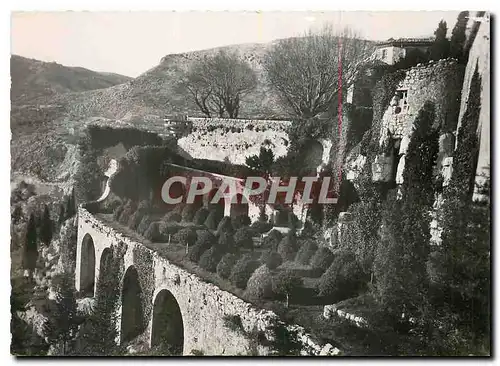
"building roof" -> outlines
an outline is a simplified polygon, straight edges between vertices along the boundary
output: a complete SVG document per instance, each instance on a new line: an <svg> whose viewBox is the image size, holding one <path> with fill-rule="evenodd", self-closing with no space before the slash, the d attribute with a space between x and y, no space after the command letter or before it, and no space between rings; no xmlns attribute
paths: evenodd
<svg viewBox="0 0 500 366"><path fill-rule="evenodd" d="M378 47L389 46L403 47L408 46L430 46L434 42L434 38L428 37L426 38L401 38L395 39L391 38L385 41L379 42L375 45Z"/></svg>

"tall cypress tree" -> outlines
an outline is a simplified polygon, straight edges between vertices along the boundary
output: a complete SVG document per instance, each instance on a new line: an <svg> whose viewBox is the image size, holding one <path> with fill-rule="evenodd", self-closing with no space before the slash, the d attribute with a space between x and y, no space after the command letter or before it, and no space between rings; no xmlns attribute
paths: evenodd
<svg viewBox="0 0 500 366"><path fill-rule="evenodd" d="M24 245L23 266L26 270L33 271L35 270L38 257L37 235L37 231L36 218L34 212L30 216L27 227L25 241Z"/></svg>
<svg viewBox="0 0 500 366"><path fill-rule="evenodd" d="M430 55L432 60L437 60L447 58L449 54L449 42L446 37L447 33L447 24L445 20L441 20L435 32L434 31L435 39L433 44L431 47Z"/></svg>
<svg viewBox="0 0 500 366"><path fill-rule="evenodd" d="M421 318L427 299L427 279L426 266L430 249L430 222L429 211L432 207L434 196L433 171L438 151L438 131L432 127L435 117L434 106L427 102L419 112L415 121L415 130L411 137L405 160L405 169L403 173L402 195L401 200L395 200L384 211L384 232L377 253L375 272L382 302L398 315L402 312Z"/></svg>
<svg viewBox="0 0 500 366"><path fill-rule="evenodd" d="M50 217L50 213L49 209L47 205L45 205L43 214L40 225L40 239L42 243L48 246L50 243L52 239L53 235L53 223Z"/></svg>
<svg viewBox="0 0 500 366"><path fill-rule="evenodd" d="M79 355L98 356L103 356L120 355L124 350L116 344L115 340L118 335L117 328L117 312L120 295L120 275L120 258L116 250L110 260L106 267L105 272L100 275L97 285L95 309L92 314L85 322L80 329L77 340L77 348L75 353Z"/></svg>
<svg viewBox="0 0 500 366"><path fill-rule="evenodd" d="M56 283L56 296L55 305L49 319L44 325L44 334L52 345L56 345L60 347L60 355L68 355L71 351L71 342L74 338L78 329L79 320L77 314L77 307L75 295L75 291L73 287L73 279L69 273L63 273L52 281Z"/></svg>
<svg viewBox="0 0 500 366"><path fill-rule="evenodd" d="M461 11L458 16L457 21L452 31L450 42L450 56L457 59L462 62L465 60L464 54L464 50L466 39L466 30L469 12L467 11Z"/></svg>

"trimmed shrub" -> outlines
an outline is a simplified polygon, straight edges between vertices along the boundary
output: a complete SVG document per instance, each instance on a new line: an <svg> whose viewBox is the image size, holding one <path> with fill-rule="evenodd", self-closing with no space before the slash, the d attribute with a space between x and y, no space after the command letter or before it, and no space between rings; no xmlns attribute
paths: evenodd
<svg viewBox="0 0 500 366"><path fill-rule="evenodd" d="M186 228L182 229L176 233L173 237L174 240L183 245L190 245L188 246L194 245L197 240L197 236L196 231L192 228Z"/></svg>
<svg viewBox="0 0 500 366"><path fill-rule="evenodd" d="M248 281L245 294L252 299L268 299L273 297L272 275L270 269L265 265L263 265L257 268Z"/></svg>
<svg viewBox="0 0 500 366"><path fill-rule="evenodd" d="M234 240L235 244L238 248L242 248L253 249L253 241L252 237L253 237L255 233L254 234L253 230L246 226L239 228L234 235Z"/></svg>
<svg viewBox="0 0 500 366"><path fill-rule="evenodd" d="M199 260L199 265L204 269L210 272L215 272L218 264L219 262L222 258L224 254L220 249L214 246L213 246L202 254Z"/></svg>
<svg viewBox="0 0 500 366"><path fill-rule="evenodd" d="M267 252L263 252L260 259L261 263L265 264L270 270L273 270L279 267L283 262L283 260L280 254L276 252L272 251L265 251Z"/></svg>
<svg viewBox="0 0 500 366"><path fill-rule="evenodd" d="M259 234L262 234L267 232L272 229L273 225L271 223L262 221L259 221L261 220L255 222L249 227Z"/></svg>
<svg viewBox="0 0 500 366"><path fill-rule="evenodd" d="M160 242L164 241L164 239L159 229L160 223L161 222L152 222L144 234L144 237L152 242Z"/></svg>
<svg viewBox="0 0 500 366"><path fill-rule="evenodd" d="M162 221L169 222L181 222L182 218L181 214L177 212L173 211L169 211L171 212L166 213L163 218Z"/></svg>
<svg viewBox="0 0 500 366"><path fill-rule="evenodd" d="M226 279L230 276L231 272L232 269L235 264L237 259L236 255L231 253L226 253L222 258L218 264L216 269L217 273L221 278Z"/></svg>
<svg viewBox="0 0 500 366"><path fill-rule="evenodd" d="M224 216L219 223L217 227L216 235L218 236L222 233L224 232L227 233L234 233L234 230L231 222L231 218L227 216Z"/></svg>
<svg viewBox="0 0 500 366"><path fill-rule="evenodd" d="M165 239L166 240L168 240L169 236L174 235L182 229L183 227L177 224L177 223L161 221L159 225L159 230L161 234Z"/></svg>
<svg viewBox="0 0 500 366"><path fill-rule="evenodd" d="M203 229L202 230L198 230L196 231L197 237L197 243L202 242L209 242L211 246L217 243L217 241L215 235L210 232L209 230Z"/></svg>
<svg viewBox="0 0 500 366"><path fill-rule="evenodd" d="M298 218L293 212L289 212L288 215L288 227L291 229L295 229L299 228L300 224L300 222Z"/></svg>
<svg viewBox="0 0 500 366"><path fill-rule="evenodd" d="M136 208L136 206L133 201L129 200L125 206L118 220L120 224L124 225L128 225L130 218L134 212Z"/></svg>
<svg viewBox="0 0 500 366"><path fill-rule="evenodd" d="M284 296L286 298L287 308L288 306L289 300L293 295L297 293L299 289L303 286L303 282L301 278L291 271L282 271L272 278L272 287L275 294Z"/></svg>
<svg viewBox="0 0 500 366"><path fill-rule="evenodd" d="M187 222L192 222L197 211L198 206L196 206L193 204L186 204L183 210L182 211L182 216L181 214L182 220L182 221Z"/></svg>
<svg viewBox="0 0 500 366"><path fill-rule="evenodd" d="M193 222L197 225L203 225L208 217L209 213L209 212L206 208L202 207L195 213L193 220Z"/></svg>
<svg viewBox="0 0 500 366"><path fill-rule="evenodd" d="M308 239L305 240L299 241L299 249L295 258L295 261L300 264L307 265L311 264L310 263L312 258L316 252L318 248L316 244L313 240Z"/></svg>
<svg viewBox="0 0 500 366"><path fill-rule="evenodd" d="M189 246L188 257L190 261L197 263L200 259L200 258L207 249L200 245Z"/></svg>
<svg viewBox="0 0 500 366"><path fill-rule="evenodd" d="M270 234L262 239L261 247L266 248L268 248L274 251L277 251L278 247L279 244L283 237L283 236L280 232L276 230L272 230Z"/></svg>
<svg viewBox="0 0 500 366"><path fill-rule="evenodd" d="M209 210L209 214L207 218L204 223L206 227L212 230L216 230L217 229L220 222L224 216L222 211L221 213L221 211L217 209Z"/></svg>
<svg viewBox="0 0 500 366"><path fill-rule="evenodd" d="M282 239L278 246L278 250L277 251L281 256L284 260L292 261L295 257L297 252L298 247L296 235L292 233L289 233Z"/></svg>
<svg viewBox="0 0 500 366"><path fill-rule="evenodd" d="M236 246L235 241L232 234L230 233L222 233L219 238L217 243L217 247L221 252L235 253L240 248Z"/></svg>
<svg viewBox="0 0 500 366"><path fill-rule="evenodd" d="M246 254L238 260L232 269L231 274L229 278L232 283L239 288L244 289L246 287L248 280L256 269L259 267L260 263L252 258L251 254Z"/></svg>
<svg viewBox="0 0 500 366"><path fill-rule="evenodd" d="M311 264L312 268L318 271L318 273L324 273L332 263L335 257L334 255L328 248L324 247L319 247L315 254L314 255L311 259Z"/></svg>
<svg viewBox="0 0 500 366"><path fill-rule="evenodd" d="M143 235L145 234L151 224L152 221L150 216L148 215L147 215L142 218L142 219L136 230L138 234Z"/></svg>
<svg viewBox="0 0 500 366"><path fill-rule="evenodd" d="M236 230L242 227L248 227L251 223L251 221L248 215L239 215L231 219L232 227Z"/></svg>
<svg viewBox="0 0 500 366"><path fill-rule="evenodd" d="M107 213L114 213L116 209L117 208L122 205L122 201L117 197L116 196L111 199L105 199L102 205L102 212Z"/></svg>
<svg viewBox="0 0 500 366"><path fill-rule="evenodd" d="M133 230L136 230L142 220L143 216L144 218L145 211L143 210L137 209L130 218L128 222L128 227Z"/></svg>
<svg viewBox="0 0 500 366"><path fill-rule="evenodd" d="M114 209L113 214L113 219L116 221L118 221L125 207L125 204L122 203Z"/></svg>
<svg viewBox="0 0 500 366"><path fill-rule="evenodd" d="M338 254L330 266L321 277L318 283L317 288L319 295L327 297L333 301L336 302L356 296L365 285L364 276L362 269L353 253L345 251Z"/></svg>

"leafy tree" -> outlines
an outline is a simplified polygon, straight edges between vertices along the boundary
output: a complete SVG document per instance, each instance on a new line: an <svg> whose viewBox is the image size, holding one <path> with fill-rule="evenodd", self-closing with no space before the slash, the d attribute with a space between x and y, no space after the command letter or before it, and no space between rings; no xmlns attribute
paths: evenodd
<svg viewBox="0 0 500 366"><path fill-rule="evenodd" d="M252 90L254 89L257 83L256 74L250 66L235 53L229 53L222 50L215 54L204 58L193 63L180 85L181 88L187 89L193 98L200 111L208 117L210 117L214 114L222 118L226 113L231 118L238 118L241 99Z"/></svg>
<svg viewBox="0 0 500 366"><path fill-rule="evenodd" d="M335 105L340 90L348 88L354 81L363 62L371 53L371 47L369 43L359 39L353 31L347 28L340 31L335 31L330 27L325 27L319 32L310 31L302 37L289 38L278 42L267 52L263 64L269 83L278 93L285 106L295 115L301 119L307 119L328 111ZM342 73L339 75L339 65L342 65Z"/></svg>
<svg viewBox="0 0 500 366"><path fill-rule="evenodd" d="M273 165L274 161L274 154L272 150L261 146L260 148L259 155L253 155L246 158L245 164L250 168L256 171L266 175L266 176L271 173L271 169Z"/></svg>
<svg viewBox="0 0 500 366"><path fill-rule="evenodd" d="M24 245L23 262L23 267L31 272L35 269L38 258L37 232L37 230L35 214L32 213L29 219L26 232L26 236Z"/></svg>
<svg viewBox="0 0 500 366"><path fill-rule="evenodd" d="M303 282L301 278L291 271L283 271L274 276L272 282L273 291L279 295L284 295L286 299L286 305L287 309L289 305L289 300L292 295L297 292L297 290L303 286Z"/></svg>
<svg viewBox="0 0 500 366"><path fill-rule="evenodd" d="M50 343L61 347L60 355L67 355L71 350L71 343L76 335L80 321L77 315L77 307L73 285L74 281L72 277L69 273L63 273L57 278L53 279L53 283L55 282L56 297L55 301L55 305L47 321L44 325L44 335L48 338Z"/></svg>
<svg viewBox="0 0 500 366"><path fill-rule="evenodd" d="M434 43L432 45L430 51L430 56L432 60L438 60L446 58L449 56L450 48L449 40L446 38L447 30L447 26L446 21L442 20L439 23L438 27L434 33L435 37Z"/></svg>
<svg viewBox="0 0 500 366"><path fill-rule="evenodd" d="M41 220L40 233L40 241L44 244L48 246L50 243L52 239L53 233L53 223L50 217L50 214L49 209L47 205L45 205L43 215Z"/></svg>
<svg viewBox="0 0 500 366"><path fill-rule="evenodd" d="M464 49L466 41L466 32L469 13L468 11L461 11L458 16L457 21L452 31L450 42L450 56L457 59L462 62L467 59L464 54Z"/></svg>

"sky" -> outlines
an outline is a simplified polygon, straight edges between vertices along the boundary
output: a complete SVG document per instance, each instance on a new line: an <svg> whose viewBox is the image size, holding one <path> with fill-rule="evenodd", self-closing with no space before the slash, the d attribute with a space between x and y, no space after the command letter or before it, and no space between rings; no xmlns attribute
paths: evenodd
<svg viewBox="0 0 500 366"><path fill-rule="evenodd" d="M11 53L48 62L55 62L68 66L81 66L95 71L112 72L135 77L155 66L166 55L242 43L268 42L275 39L301 35L310 28L319 28L328 23L334 26L350 26L368 40L385 40L389 38L432 36L441 18L447 22L449 35L456 21L459 11L405 12L242 12L68 12L13 12L11 18Z"/></svg>

